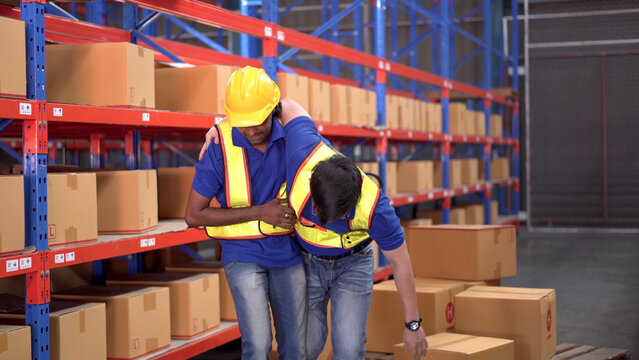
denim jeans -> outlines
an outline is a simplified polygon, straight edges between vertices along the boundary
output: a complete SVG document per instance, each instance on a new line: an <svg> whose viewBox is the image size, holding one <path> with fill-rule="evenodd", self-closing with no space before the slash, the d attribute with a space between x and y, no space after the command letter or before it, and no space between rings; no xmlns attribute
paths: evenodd
<svg viewBox="0 0 639 360"><path fill-rule="evenodd" d="M231 262L224 266L229 285L235 304L239 326L242 337L242 360L268 360L271 348L272 338L269 302L272 310L280 359L285 360L298 360L306 358L304 344L306 325L306 280L303 264L283 268L267 267L252 263L238 262Z"/></svg>
<svg viewBox="0 0 639 360"><path fill-rule="evenodd" d="M337 260L330 260L322 259L308 253L304 253L308 289L307 293L308 305L307 331L306 344L308 360L317 359L325 344L327 336L327 304L330 298L331 304L331 342L333 350L333 360L359 360L365 358L366 324L372 294L374 262L373 257L373 247L370 245L361 251Z"/></svg>

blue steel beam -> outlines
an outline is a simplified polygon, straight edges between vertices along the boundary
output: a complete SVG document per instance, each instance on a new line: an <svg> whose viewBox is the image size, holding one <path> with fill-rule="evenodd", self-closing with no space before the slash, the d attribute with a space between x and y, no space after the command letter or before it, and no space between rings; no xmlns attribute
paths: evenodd
<svg viewBox="0 0 639 360"><path fill-rule="evenodd" d="M355 0L352 4L340 12L334 15L331 19L326 21L319 27L308 35L312 36L316 37L322 34L327 30L336 25L342 19L356 8L365 2L367 0ZM281 63L299 51L299 49L295 48L291 48L279 57ZM336 1L335 9L337 9L339 5L339 1ZM338 29L333 30L338 32Z"/></svg>
<svg viewBox="0 0 639 360"><path fill-rule="evenodd" d="M487 47L490 51L496 54L502 58L503 59L507 59L508 57L503 52L498 49L485 45L491 42L489 42L483 41L454 24L451 24L452 29L459 33L470 40L478 45L483 47ZM483 21L486 21L485 17Z"/></svg>
<svg viewBox="0 0 639 360"><path fill-rule="evenodd" d="M166 56L174 62L185 63L185 62L175 55L145 35L138 31L132 29L132 37L136 38L142 41L150 46L155 50L161 53Z"/></svg>
<svg viewBox="0 0 639 360"><path fill-rule="evenodd" d="M187 154L181 150L179 149L169 142L165 140L159 140L159 142L165 145L170 151L186 161L190 164L194 166L197 165L198 161L191 157Z"/></svg>
<svg viewBox="0 0 639 360"><path fill-rule="evenodd" d="M449 78L449 57L450 53L449 44L450 39L449 16L449 6L445 0L440 7L440 16L442 20L440 30L440 59L441 76L445 78ZM442 186L447 190L450 186L450 164L449 143L445 141L442 145L441 157L442 167ZM448 89L442 89L441 103L442 113L442 132L446 134L450 133L449 128L449 96ZM442 224L450 224L450 205L443 206L442 213ZM449 204L450 199L445 199L444 202Z"/></svg>
<svg viewBox="0 0 639 360"><path fill-rule="evenodd" d="M135 29L144 33L148 35L153 35L144 31L144 30L155 22L161 15L159 12L155 11L150 11L146 9L141 9L143 10L142 15L143 19L135 26Z"/></svg>
<svg viewBox="0 0 639 360"><path fill-rule="evenodd" d="M339 37L338 32L339 30L338 21L332 21L337 18L339 7L339 0L331 0L330 14L331 18L328 23L323 25L331 25L325 27L326 29L330 28L330 32L329 37L330 41L334 43L339 43ZM330 74L335 77L340 77L340 65L341 61L337 58L331 57L330 60ZM319 34L320 27L315 31ZM297 50L295 49L288 49L291 50Z"/></svg>
<svg viewBox="0 0 639 360"><path fill-rule="evenodd" d="M411 0L398 0L403 3L408 7L414 10L420 15L424 16L435 24L440 24L443 22L443 18L438 17L436 14L424 8L416 3L411 2Z"/></svg>
<svg viewBox="0 0 639 360"><path fill-rule="evenodd" d="M137 6L133 4L124 3L122 8L123 14L123 29L129 31L135 29L138 19L138 15Z"/></svg>
<svg viewBox="0 0 639 360"><path fill-rule="evenodd" d="M519 45L518 42L518 0L511 0L512 21L511 34L511 41L512 41L510 62L513 69L512 83L511 86L515 91L519 91L518 64ZM513 110L513 137L519 138L520 134L520 120L518 104ZM519 146L516 146L513 153L513 175L518 178L520 177L520 157ZM520 188L518 184L513 191L513 213L518 214L520 207Z"/></svg>
<svg viewBox="0 0 639 360"><path fill-rule="evenodd" d="M392 1L387 5L390 13L391 33L390 47L391 45L391 52L390 59L396 61L399 55L398 48L398 1ZM395 89L399 89L400 85L398 76L394 74L388 74L390 78L390 84L391 88Z"/></svg>
<svg viewBox="0 0 639 360"><path fill-rule="evenodd" d="M105 4L103 0L93 0L93 1L86 3L86 19L87 21L95 24L104 25Z"/></svg>
<svg viewBox="0 0 639 360"><path fill-rule="evenodd" d="M302 3L305 0L296 0L283 10L284 11L279 12L279 17L281 17L289 12L296 6Z"/></svg>
<svg viewBox="0 0 639 360"><path fill-rule="evenodd" d="M380 58L386 58L386 14L387 0L375 0L374 14L375 18L374 34L373 38L375 43L374 46L375 55ZM377 116L376 124L382 126L386 126L386 76L385 69L377 69L376 86ZM378 164L379 176L384 192L386 181L386 160L387 146L386 139L377 139L376 156ZM386 266L387 262L380 249L379 254L379 267Z"/></svg>
<svg viewBox="0 0 639 360"><path fill-rule="evenodd" d="M440 69L439 62L440 60L439 41L436 40L440 37L441 30L436 26L436 33L435 37L432 42L432 53L433 65L432 72L436 75L440 75ZM433 13L437 14L440 10L440 5L438 1L433 1L432 5L432 9Z"/></svg>
<svg viewBox="0 0 639 360"><path fill-rule="evenodd" d="M277 44L274 39L264 39L263 54L264 55L262 59L263 67L273 81L277 81L277 72L280 67L290 70L282 65L280 65L280 61L278 61L277 52L278 51ZM278 24L278 0L262 0L262 20L274 24Z"/></svg>
<svg viewBox="0 0 639 360"><path fill-rule="evenodd" d="M362 37L363 30L362 7L363 6L359 6L354 9L353 14L354 31L353 32L354 45L354 49L359 51L363 51L363 35ZM359 64L354 64L354 68L353 70L354 76L354 80L360 84L360 85L364 83L364 80L362 66Z"/></svg>
<svg viewBox="0 0 639 360"><path fill-rule="evenodd" d="M0 132L4 131L4 130L14 122L14 120L10 119L0 119Z"/></svg>
<svg viewBox="0 0 639 360"><path fill-rule="evenodd" d="M13 158L19 163L21 164L23 161L22 156L17 152L10 146L5 143L1 140L0 141L0 149L3 150Z"/></svg>
<svg viewBox="0 0 639 360"><path fill-rule="evenodd" d="M321 70L313 66L307 62L294 55L294 56L291 57L291 59L304 67L310 70L315 72L319 73L323 72Z"/></svg>
<svg viewBox="0 0 639 360"><path fill-rule="evenodd" d="M459 20L455 21L455 23L460 24L458 23L463 23L465 20L481 11L483 7L483 4L476 7L466 14L462 16Z"/></svg>
<svg viewBox="0 0 639 360"><path fill-rule="evenodd" d="M297 72L291 69L285 65L280 63L278 66L280 69L287 73L292 74L298 74Z"/></svg>
<svg viewBox="0 0 639 360"><path fill-rule="evenodd" d="M453 66L456 68L462 65L473 58L473 57L477 56L480 52L484 50L483 48L479 47L480 48L476 48L474 51L467 55L458 62Z"/></svg>
<svg viewBox="0 0 639 360"><path fill-rule="evenodd" d="M229 54L232 52L227 49L221 45L204 35L193 27L186 23L180 19L168 14L165 16L168 21L176 25L195 37L206 45L215 50L224 53Z"/></svg>
<svg viewBox="0 0 639 360"><path fill-rule="evenodd" d="M46 8L45 9L48 14L69 18L73 20L78 20L76 17L69 13L65 10L61 8L57 5L56 4L51 2L47 2L46 4Z"/></svg>
<svg viewBox="0 0 639 360"><path fill-rule="evenodd" d="M321 23L323 24L327 22L328 20L328 0L321 0ZM329 57L323 55L322 60L322 69L324 74L329 74L330 69L329 68ZM329 33L325 32L320 36L325 40L329 40L328 34Z"/></svg>
<svg viewBox="0 0 639 360"><path fill-rule="evenodd" d="M405 46L397 51L397 56L402 56L404 55L421 42L425 40L432 35L436 34L436 29L431 29L426 31L418 36L415 37L415 39Z"/></svg>
<svg viewBox="0 0 639 360"><path fill-rule="evenodd" d="M409 32L410 34L410 41L412 45L409 53L410 57L410 64L412 68L417 68L418 64L418 58L417 60L418 53L418 49L415 43L417 36L417 22L416 13L414 7L411 7L409 12L410 24ZM417 91L417 81L411 78L410 83L410 91L415 95ZM418 4L416 0L411 0L412 4L416 5Z"/></svg>

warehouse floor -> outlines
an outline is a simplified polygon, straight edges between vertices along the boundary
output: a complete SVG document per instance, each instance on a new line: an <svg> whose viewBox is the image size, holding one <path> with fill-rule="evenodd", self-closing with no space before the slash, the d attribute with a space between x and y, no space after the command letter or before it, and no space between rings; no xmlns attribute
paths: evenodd
<svg viewBox="0 0 639 360"><path fill-rule="evenodd" d="M553 288L557 290L557 321L558 341L562 343L569 342L581 345L594 345L600 347L615 347L629 349L634 356L639 355L639 234L608 234L591 232L575 233L528 233L522 228L518 238L518 277L502 281L502 285L528 287ZM210 359L227 360L240 359L240 342L236 341L227 345L194 358L200 360Z"/></svg>

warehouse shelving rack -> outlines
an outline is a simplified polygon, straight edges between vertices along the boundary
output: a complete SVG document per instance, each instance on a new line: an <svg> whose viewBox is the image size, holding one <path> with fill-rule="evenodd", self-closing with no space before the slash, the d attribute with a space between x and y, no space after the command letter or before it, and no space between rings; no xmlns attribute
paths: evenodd
<svg viewBox="0 0 639 360"><path fill-rule="evenodd" d="M460 31L451 20L454 1L437 3L432 12L423 8L415 1L397 0L410 9L412 22L419 16L428 18L434 28L431 34L439 34L439 48L433 48L437 63L434 74L388 60L385 53L385 26L387 0L376 0L374 8L375 55L361 52L361 18L358 14L362 0L345 10L355 12L356 33L355 50L331 41L339 41L339 36L322 39L277 25L278 11L275 1L262 1L262 21L195 0L132 0L124 2L124 30L101 26L107 7L102 0L95 1L86 6L87 18L95 24L45 14L45 10L62 15L68 15L41 0L23 0L20 10L0 6L0 16L22 19L26 24L28 88L26 100L0 99L0 120L0 130L22 135L25 194L25 254L0 258L0 277L26 275L26 319L32 330L32 353L34 359L48 359L48 308L50 300L50 272L53 268L125 255L132 255L159 248L186 244L207 238L202 229L189 229L181 222L161 221L157 230L136 236L101 236L97 243L48 249L46 171L49 136L84 137L90 134L90 150L94 167L100 167L105 149L104 135L124 136L129 168L140 167L138 148L142 145L146 166L151 155L149 140L140 138L141 129L147 136L169 137L178 130L182 138L190 136L196 139L218 119L215 115L176 113L157 110L116 108L46 103L44 40L56 42L105 42L136 41L155 50L157 60L190 63L196 65L215 64L263 66L273 78L279 69L340 84L361 85L366 82L365 68L373 75L378 104L378 128L370 129L318 123L322 135L374 141L381 180L385 180L385 165L389 142L438 143L442 146L443 188L415 194L399 194L391 198L393 205L398 206L442 199L444 224L449 222L451 198L464 194L479 193L483 196L487 222L490 218L490 201L494 187L514 187L513 209L519 208L519 112L518 102L490 90L490 69L485 69L485 80L481 88L455 81L451 76L451 30ZM441 90L443 134L385 129L385 107L386 83L388 75L411 79L409 92L388 88L389 93L421 98L418 82ZM211 41L206 43L211 49L186 44L154 36L153 24L159 13L186 19L251 36L263 41L263 61L233 54ZM501 138L449 135L448 107L452 92L462 93L480 101L486 116L486 130L490 129L491 106L499 103L512 111L512 137ZM486 180L477 184L451 189L449 167L451 144L470 143L482 145ZM149 358L175 359L188 357L239 337L239 329L235 323L223 323L219 329L183 344L175 343L161 354L151 354ZM278 45L309 50L325 56L324 73L284 66L278 56ZM513 155L512 177L503 181L490 181L490 154L494 145L511 146ZM340 64L353 64L355 81L336 77ZM512 36L512 55L506 59L517 70L517 36ZM324 21L326 28L334 27L344 12L331 11L332 19ZM486 33L484 41L477 39L487 57L493 51ZM377 279L389 276L392 270L387 267L375 275ZM485 17L490 15L490 0L482 0ZM143 22L137 23L137 6L143 7ZM512 0L513 19L517 19L517 0ZM250 45L242 45L242 55L251 55ZM411 46L417 46L416 34L412 32ZM518 90L517 77L513 76L512 88ZM323 0L323 14L326 18L327 1ZM513 33L517 33L517 21L513 21ZM337 9L338 2L332 1L332 9ZM325 29L318 29L314 35L322 34ZM243 8L245 14L256 14Z"/></svg>

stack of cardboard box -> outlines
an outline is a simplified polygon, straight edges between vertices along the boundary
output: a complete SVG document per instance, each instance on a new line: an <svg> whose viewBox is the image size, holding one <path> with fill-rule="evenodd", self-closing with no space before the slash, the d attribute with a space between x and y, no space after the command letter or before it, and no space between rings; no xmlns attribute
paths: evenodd
<svg viewBox="0 0 639 360"><path fill-rule="evenodd" d="M26 95L26 57L25 53L26 49L25 40L25 25L23 21L0 17L0 48L3 54L0 57L0 97L24 98Z"/></svg>

